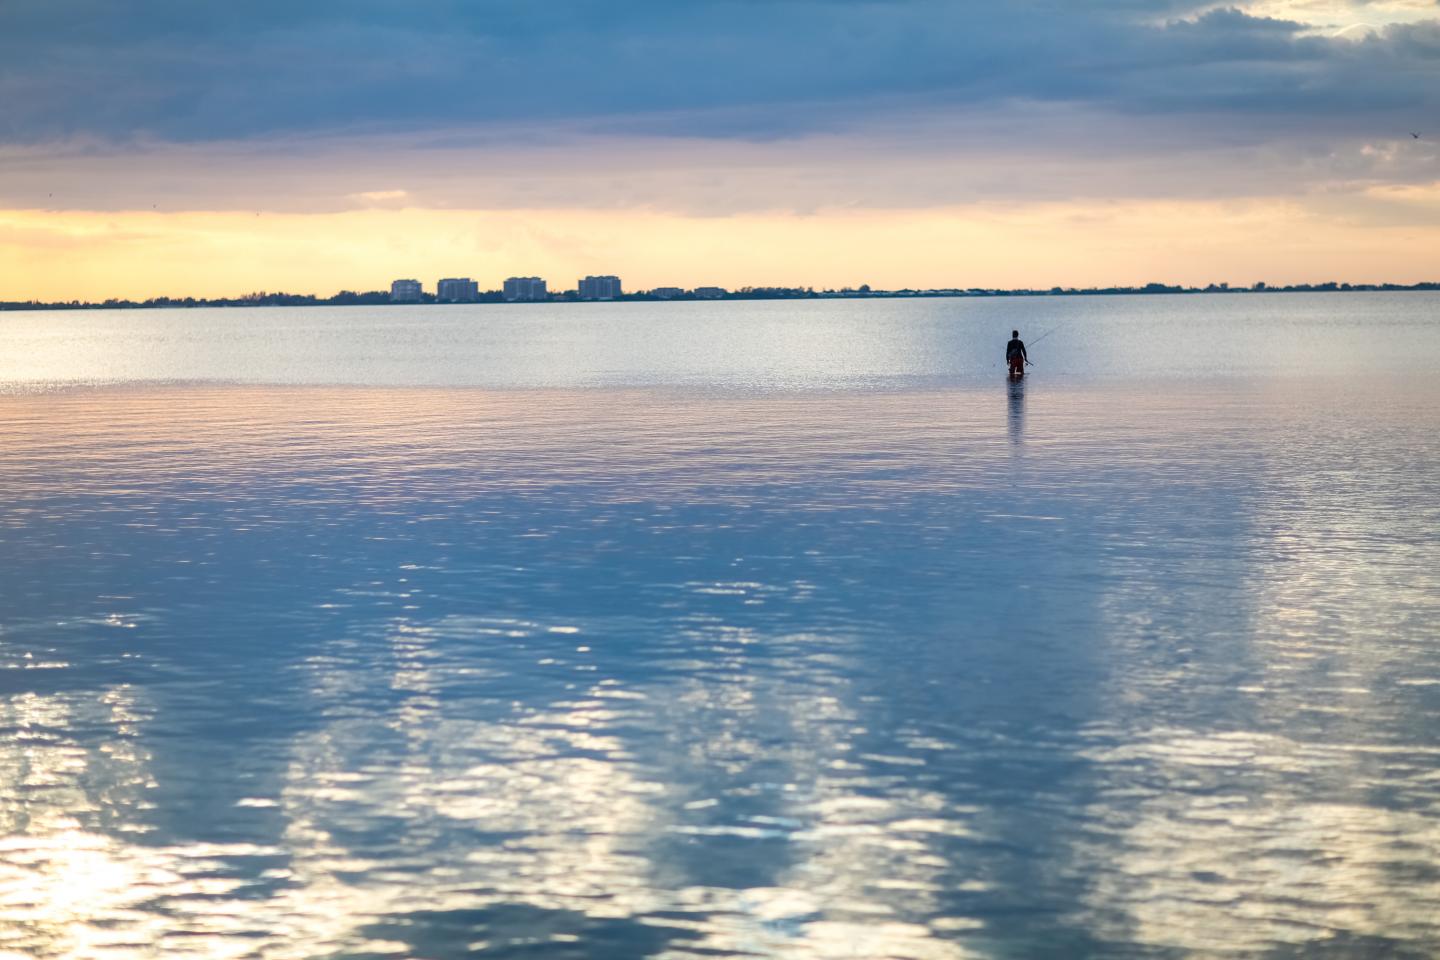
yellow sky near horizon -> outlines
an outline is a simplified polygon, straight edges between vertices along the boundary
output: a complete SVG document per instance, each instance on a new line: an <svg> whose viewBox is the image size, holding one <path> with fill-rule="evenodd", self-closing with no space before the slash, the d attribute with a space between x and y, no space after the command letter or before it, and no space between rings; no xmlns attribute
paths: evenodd
<svg viewBox="0 0 1440 960"><path fill-rule="evenodd" d="M1170 283L1412 282L1438 279L1433 251L1440 249L1440 226L1434 217L1381 217L1368 222L1353 210L1268 198L1263 200L995 204L913 210L830 210L813 213L747 213L714 218L654 211L372 209L326 213L0 211L0 300L94 300L159 296L235 296L258 290L330 295L341 289L384 290L395 277L416 277L430 290L440 276L470 276L484 289L497 289L507 275L542 275L554 289L572 289L578 275L616 272L630 291L663 285L797 285L835 287L868 283L879 288L972 286L997 287L1095 286ZM1405 208L1434 210L1440 190L1408 188L1388 198Z"/></svg>

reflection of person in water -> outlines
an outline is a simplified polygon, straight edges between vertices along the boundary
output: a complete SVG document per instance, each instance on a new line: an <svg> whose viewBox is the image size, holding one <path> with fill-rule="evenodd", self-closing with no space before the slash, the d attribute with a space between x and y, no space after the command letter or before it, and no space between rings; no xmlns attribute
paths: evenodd
<svg viewBox="0 0 1440 960"><path fill-rule="evenodd" d="M1010 375L1016 377L1023 376L1024 370L1024 364L1029 362L1024 343L1019 338L1018 330L1012 330L1012 339L1008 342L1006 350L1006 358L1009 368Z"/></svg>
<svg viewBox="0 0 1440 960"><path fill-rule="evenodd" d="M1013 377L1008 384L1008 420L1009 438L1012 444L1018 444L1023 443L1025 407L1024 383L1023 378Z"/></svg>

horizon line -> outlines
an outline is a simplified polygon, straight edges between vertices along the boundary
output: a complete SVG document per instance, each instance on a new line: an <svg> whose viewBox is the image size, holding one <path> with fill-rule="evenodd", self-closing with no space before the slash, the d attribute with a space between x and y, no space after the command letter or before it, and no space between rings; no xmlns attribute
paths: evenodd
<svg viewBox="0 0 1440 960"><path fill-rule="evenodd" d="M389 290L355 291L343 289L330 296L261 291L231 297L155 296L141 300L113 297L101 301L79 300L0 300L0 310L131 309L215 306L223 307L392 305L397 306L533 303L608 302L654 302L777 299L957 298L1018 296L1161 295L1308 292L1391 292L1440 290L1440 281L1420 281L1412 284L1333 281L1273 285L1263 282L1240 286L1223 282L1197 286L1153 282L1138 286L964 287L946 287L878 289L867 286L816 289L812 286L748 286L731 289L712 286L692 288L657 287L605 297L581 297L577 289L549 292L544 300L507 300L502 289L477 291L474 299L441 299L435 294L421 292L419 300L394 300ZM699 289L724 291L719 295L698 296ZM660 296L652 291L681 289L679 294Z"/></svg>

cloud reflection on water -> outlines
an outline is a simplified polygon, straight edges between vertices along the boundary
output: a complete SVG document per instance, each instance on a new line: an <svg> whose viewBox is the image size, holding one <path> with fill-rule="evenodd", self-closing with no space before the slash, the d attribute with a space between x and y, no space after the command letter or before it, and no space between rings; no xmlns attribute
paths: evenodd
<svg viewBox="0 0 1440 960"><path fill-rule="evenodd" d="M1028 384L1021 429L993 390L698 398L681 392L134 388L9 397L0 402L7 511L0 551L12 583L3 626L3 847L0 948L41 957L412 955L517 954L538 939L554 954L970 957L1016 950L1266 949L1346 939L1398 947L1436 944L1434 729L1436 663L1422 628L1437 596L1433 537L1383 522L1393 494L1419 504L1434 484L1432 431L1396 429L1372 465L1388 482L1315 487L1315 470L1352 442L1322 428L1340 419L1359 437L1390 418L1394 405L1303 391L1061 389Z"/></svg>

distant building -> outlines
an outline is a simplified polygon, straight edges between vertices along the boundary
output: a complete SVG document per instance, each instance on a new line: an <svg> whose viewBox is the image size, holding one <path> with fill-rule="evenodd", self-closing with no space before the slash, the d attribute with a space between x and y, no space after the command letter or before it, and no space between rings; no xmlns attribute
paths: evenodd
<svg viewBox="0 0 1440 960"><path fill-rule="evenodd" d="M509 302L532 302L549 300L546 281L537 277L511 277L504 282L503 293L504 299Z"/></svg>
<svg viewBox="0 0 1440 960"><path fill-rule="evenodd" d="M422 286L419 281L411 279L400 279L392 282L390 300L395 303L420 303L422 292Z"/></svg>
<svg viewBox="0 0 1440 960"><path fill-rule="evenodd" d="M438 302L463 303L476 302L478 298L478 284L468 278L449 278L438 280L436 298Z"/></svg>
<svg viewBox="0 0 1440 960"><path fill-rule="evenodd" d="M727 292L724 288L712 286L696 287L693 292L698 299L721 299L725 297Z"/></svg>
<svg viewBox="0 0 1440 960"><path fill-rule="evenodd" d="M650 292L651 296L665 300L675 299L684 295L684 289L677 287L655 287Z"/></svg>
<svg viewBox="0 0 1440 960"><path fill-rule="evenodd" d="M580 300L611 300L622 296L621 280L615 276L588 276L578 282L578 291Z"/></svg>

